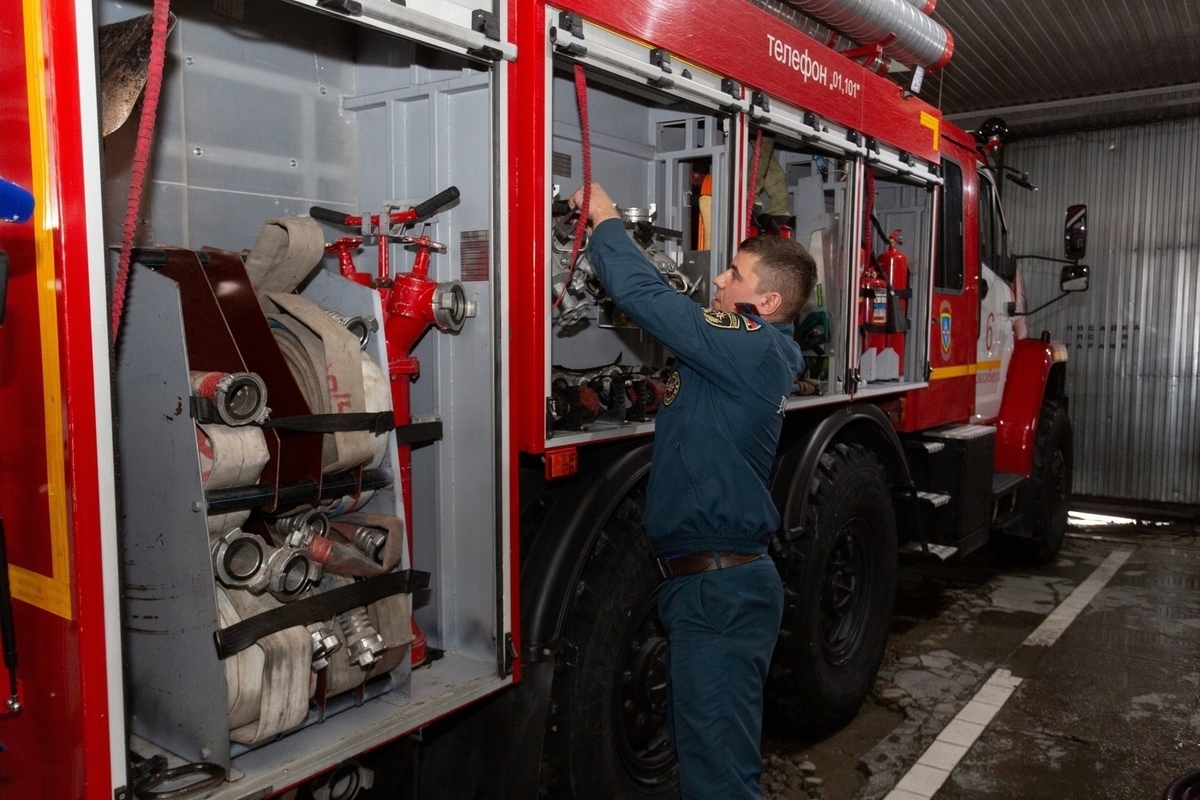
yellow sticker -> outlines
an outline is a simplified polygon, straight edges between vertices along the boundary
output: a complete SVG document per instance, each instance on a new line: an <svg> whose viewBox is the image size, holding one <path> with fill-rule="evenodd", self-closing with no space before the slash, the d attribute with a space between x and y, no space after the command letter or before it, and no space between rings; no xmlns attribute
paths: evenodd
<svg viewBox="0 0 1200 800"><path fill-rule="evenodd" d="M935 151L939 150L940 124L940 119L934 115L921 110L920 114L919 125L932 129L932 149Z"/></svg>

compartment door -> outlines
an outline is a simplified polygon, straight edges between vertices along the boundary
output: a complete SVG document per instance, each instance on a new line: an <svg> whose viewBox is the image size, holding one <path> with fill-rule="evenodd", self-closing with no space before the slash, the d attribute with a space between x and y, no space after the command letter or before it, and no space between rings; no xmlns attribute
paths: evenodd
<svg viewBox="0 0 1200 800"><path fill-rule="evenodd" d="M3 794L7 797L111 797L113 787L124 783L125 763L119 639L116 543L103 253L99 244L98 116L93 72L92 3L22 1L0 4L0 177L33 194L35 211L27 221L0 221L0 249L8 256L6 310L0 332L0 513L6 538L22 707L15 715L0 702L5 762ZM0 667L0 692L9 700L9 677Z"/></svg>
<svg viewBox="0 0 1200 800"><path fill-rule="evenodd" d="M319 10L334 16L352 19L361 24L416 41L456 52L493 60L516 60L517 46L503 40L502 19L497 15L480 9L475 5L454 0L337 0L288 0L296 4ZM243 7L244 0L227 3L236 13Z"/></svg>

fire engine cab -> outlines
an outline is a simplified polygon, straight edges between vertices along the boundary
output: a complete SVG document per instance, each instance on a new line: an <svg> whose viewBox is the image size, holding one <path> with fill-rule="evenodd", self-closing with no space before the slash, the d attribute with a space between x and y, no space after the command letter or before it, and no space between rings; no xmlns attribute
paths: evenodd
<svg viewBox="0 0 1200 800"><path fill-rule="evenodd" d="M0 349L4 363L0 479L0 611L9 702L0 717L0 790L11 797L264 798L297 789L314 797L425 796L662 797L676 790L662 685L666 641L654 608L660 581L640 524L656 416L673 356L620 312L597 282L583 233L561 203L582 182L603 181L635 242L674 287L700 304L746 235L792 235L817 259L819 284L795 326L808 366L790 398L772 488L784 521L770 546L788 594L766 696L770 715L809 734L842 726L867 698L884 651L900 553L945 558L991 544L1022 560L1052 559L1062 542L1073 464L1063 345L1026 335L1024 290L1007 245L993 166L1003 126L968 135L889 70L942 69L954 49L952 37L906 0L874 0L883 23L771 0L472 2L465 0L152 0L44 3L23 0L0 9ZM1087 269L1068 251L1062 290L1086 289ZM1067 238L1081 254L1087 210L1069 213Z"/></svg>

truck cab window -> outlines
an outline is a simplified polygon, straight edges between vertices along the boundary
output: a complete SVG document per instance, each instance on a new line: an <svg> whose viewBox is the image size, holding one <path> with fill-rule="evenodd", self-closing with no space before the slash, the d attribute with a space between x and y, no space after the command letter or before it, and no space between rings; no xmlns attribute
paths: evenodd
<svg viewBox="0 0 1200 800"><path fill-rule="evenodd" d="M935 263L935 287L940 290L959 291L963 289L964 266L962 169L957 163L945 159L941 214Z"/></svg>
<svg viewBox="0 0 1200 800"><path fill-rule="evenodd" d="M978 208L979 218L979 254L980 264L1000 274L1003 254L1004 228L993 183L986 173L979 172Z"/></svg>

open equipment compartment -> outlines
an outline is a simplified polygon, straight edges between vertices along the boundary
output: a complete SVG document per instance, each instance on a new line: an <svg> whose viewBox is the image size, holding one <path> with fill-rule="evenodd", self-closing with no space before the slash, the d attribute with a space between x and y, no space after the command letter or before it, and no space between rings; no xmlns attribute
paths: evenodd
<svg viewBox="0 0 1200 800"><path fill-rule="evenodd" d="M799 383L800 396L789 398L788 408L843 400L848 394L849 349L847 345L850 284L849 255L856 248L851 201L859 168L858 156L861 150L842 128L816 119L773 97L767 102L769 112L753 106L747 151L748 192L752 185L755 196L752 224L761 231L791 235L813 255L817 269L817 282L808 302L796 319L795 338L802 346L807 370ZM752 176L756 151L759 168Z"/></svg>
<svg viewBox="0 0 1200 800"><path fill-rule="evenodd" d="M288 778L299 782L356 752L398 737L509 683L507 521L501 446L507 420L504 365L497 347L503 298L498 273L496 165L503 159L493 63L402 36L393 28L282 2L216 4L176 0L158 119L135 244L140 247L217 248L235 253L250 247L267 219L306 216L313 205L359 216L414 205L454 185L460 198L411 231L448 246L430 255L429 278L458 282L475 312L456 333L427 330L410 352L420 366L410 396L416 422L440 421L440 437L413 445L411 553L398 565L431 574L428 589L413 596L414 615L428 640L430 658L413 670L408 661L308 718L299 729L263 743L230 746L225 670L212 643L218 616L213 564L204 517L216 513L203 488L189 404L184 298L175 282L148 264L135 263L116 367L121 499L122 594L134 748L145 755L162 752L174 762L213 761L229 768L229 782L209 796L240 796L278 786L278 764L288 762ZM327 255L300 293L327 310L373 318L380 325L365 349L386 375L388 364L380 293L340 276L336 259ZM119 245L137 125L130 123L106 138L104 155L106 244ZM362 510L404 518L396 434L391 432L380 467L362 472L375 492ZM149 12L148 6L105 0L98 10L101 25ZM398 242L388 245L394 275L411 271L415 255ZM353 255L358 271L374 273L378 252L371 242ZM355 231L326 225L325 242ZM271 504L265 499L251 511L252 521Z"/></svg>
<svg viewBox="0 0 1200 800"><path fill-rule="evenodd" d="M864 161L863 202L865 215L859 269L855 381L859 395L892 392L928 383L929 327L922 321L930 319L929 299L932 288L932 272L935 193L941 182L936 166L869 139Z"/></svg>
<svg viewBox="0 0 1200 800"><path fill-rule="evenodd" d="M575 72L582 65L586 78L592 179L602 184L621 210L628 231L674 287L706 306L714 275L724 270L733 251L732 206L737 112L745 108L739 88L692 65L671 64L670 56L567 14L547 9L553 64L550 74L551 118L551 195L563 201L583 183L582 135ZM571 267L574 219L551 219L547 328L549 361L547 437L556 447L649 431L662 393L660 374L671 354L618 311L599 286L585 254ZM586 52L570 47L577 39Z"/></svg>

